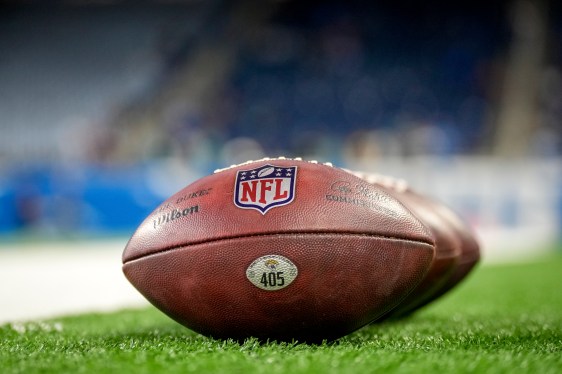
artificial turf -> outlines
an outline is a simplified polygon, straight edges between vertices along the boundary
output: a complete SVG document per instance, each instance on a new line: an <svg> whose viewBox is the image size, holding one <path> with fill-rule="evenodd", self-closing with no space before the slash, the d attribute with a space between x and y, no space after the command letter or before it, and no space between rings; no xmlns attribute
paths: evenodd
<svg viewBox="0 0 562 374"><path fill-rule="evenodd" d="M335 342L319 345L265 343L249 340L241 344L230 341L217 341L197 335L172 321L153 308L123 311L109 314L90 314L37 322L7 324L0 327L0 373L32 373L36 372L71 373L202 373L213 372L236 373L357 373L384 372L433 373L562 373L562 255L554 256L531 263L480 267L462 284L447 296L405 320L369 326Z"/></svg>

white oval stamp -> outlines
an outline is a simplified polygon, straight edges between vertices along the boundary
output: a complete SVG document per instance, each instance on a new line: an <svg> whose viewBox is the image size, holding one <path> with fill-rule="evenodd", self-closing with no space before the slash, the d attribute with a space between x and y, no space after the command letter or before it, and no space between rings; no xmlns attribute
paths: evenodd
<svg viewBox="0 0 562 374"><path fill-rule="evenodd" d="M288 286L294 281L298 274L298 270L295 264L286 257L279 255L268 255L257 258L250 264L246 271L246 275L249 281L257 287L269 291L274 291L282 289Z"/></svg>

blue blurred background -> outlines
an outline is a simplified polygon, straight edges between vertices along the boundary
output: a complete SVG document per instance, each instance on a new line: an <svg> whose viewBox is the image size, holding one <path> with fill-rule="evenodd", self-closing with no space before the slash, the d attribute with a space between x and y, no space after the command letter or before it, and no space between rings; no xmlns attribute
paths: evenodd
<svg viewBox="0 0 562 374"><path fill-rule="evenodd" d="M534 244L559 240L562 224L562 7L558 2L514 0L493 2L407 1L188 1L9 1L0 6L0 237L98 235L128 235L157 204L190 182L220 167L266 156L297 156L405 178L418 190L429 193L453 206L497 248L522 242Z"/></svg>

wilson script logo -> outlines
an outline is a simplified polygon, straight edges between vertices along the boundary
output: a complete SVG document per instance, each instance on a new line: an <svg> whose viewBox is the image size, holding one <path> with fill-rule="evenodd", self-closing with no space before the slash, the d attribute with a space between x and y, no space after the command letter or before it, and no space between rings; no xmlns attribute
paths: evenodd
<svg viewBox="0 0 562 374"><path fill-rule="evenodd" d="M163 213L153 220L153 227L154 229L165 224L172 222L181 218L186 217L199 212L199 205L194 205L196 206L189 207L182 210L177 209L173 209L173 210L166 213Z"/></svg>

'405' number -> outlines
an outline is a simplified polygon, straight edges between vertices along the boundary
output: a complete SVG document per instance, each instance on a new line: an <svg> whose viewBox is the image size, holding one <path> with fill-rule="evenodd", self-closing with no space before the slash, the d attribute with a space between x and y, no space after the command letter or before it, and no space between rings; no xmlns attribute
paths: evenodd
<svg viewBox="0 0 562 374"><path fill-rule="evenodd" d="M264 272L261 278L260 283L264 285L264 287L275 287L282 286L285 284L285 280L283 274L283 272L270 272L268 273Z"/></svg>

